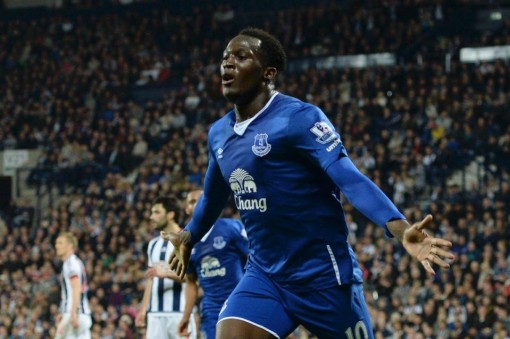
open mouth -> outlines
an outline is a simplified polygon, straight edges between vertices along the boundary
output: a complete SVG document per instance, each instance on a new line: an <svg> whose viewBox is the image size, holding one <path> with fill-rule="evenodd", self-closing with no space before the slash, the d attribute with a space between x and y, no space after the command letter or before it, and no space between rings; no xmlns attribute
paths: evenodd
<svg viewBox="0 0 510 339"><path fill-rule="evenodd" d="M222 84L223 86L227 86L233 83L234 81L234 76L230 74L223 74L222 77Z"/></svg>

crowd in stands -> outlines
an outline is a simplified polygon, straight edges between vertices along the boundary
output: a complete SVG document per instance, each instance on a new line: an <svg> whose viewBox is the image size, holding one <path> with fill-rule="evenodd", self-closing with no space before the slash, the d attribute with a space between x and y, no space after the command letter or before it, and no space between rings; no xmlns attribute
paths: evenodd
<svg viewBox="0 0 510 339"><path fill-rule="evenodd" d="M139 334L133 323L142 296L146 245L153 235L148 220L152 200L160 195L173 194L180 196L201 185L207 162L207 128L230 108L221 94L218 64L226 41L248 23L263 27L283 40L291 61L299 58L363 53L408 51L425 56L420 62L408 61L392 67L373 67L365 69L311 69L283 75L276 89L321 107L335 125L354 163L386 192L410 220L420 220L427 213L434 214L434 232L452 241L457 258L451 269L430 277L393 241L345 202L351 241L364 272L366 296L373 320L376 338L508 338L510 334L510 217L510 116L510 70L504 61L465 65L453 59L448 70L442 61L426 56L447 51L454 53L464 44L463 35L432 36L430 30L451 13L451 1L401 1L370 1L366 8L324 2L319 5L283 9L275 12L244 12L230 5L196 7L192 16L175 15L167 6L63 16L57 15L27 21L14 19L0 22L0 149L41 149L42 155L28 183L58 186L58 203L34 219L33 204L20 198L0 214L0 338L52 338L60 295L58 275L61 266L54 254L54 242L60 231L71 231L79 237L79 257L86 263L94 321L93 338L136 338ZM451 180L453 176L474 161L482 168L476 181ZM509 42L508 25L492 35L481 35L478 44ZM163 87L163 95L143 100L134 99L141 88L158 90ZM425 41L426 50L413 47L414 41ZM307 338L312 335L300 330L293 337ZM234 204L225 213L236 215Z"/></svg>

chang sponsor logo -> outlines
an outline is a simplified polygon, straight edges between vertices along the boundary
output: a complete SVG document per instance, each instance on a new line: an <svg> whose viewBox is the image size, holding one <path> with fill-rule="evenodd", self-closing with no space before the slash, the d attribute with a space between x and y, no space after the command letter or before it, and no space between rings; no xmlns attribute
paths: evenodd
<svg viewBox="0 0 510 339"><path fill-rule="evenodd" d="M238 168L232 173L229 179L230 186L235 195L241 194L257 192L257 187L253 178L247 171Z"/></svg>
<svg viewBox="0 0 510 339"><path fill-rule="evenodd" d="M261 212L266 212L267 210L267 203L266 198L256 199L257 198L251 199L243 199L243 198L239 196L235 196L235 200L236 206L239 210L258 210Z"/></svg>
<svg viewBox="0 0 510 339"><path fill-rule="evenodd" d="M200 273L203 278L222 277L226 276L226 268L221 266L221 265L220 261L216 258L211 256L207 256L202 259Z"/></svg>
<svg viewBox="0 0 510 339"><path fill-rule="evenodd" d="M253 193L257 193L257 186L253 177L246 171L239 168L233 171L229 179L229 183L234 195L236 206L239 210L257 210L261 212L267 212L267 203L266 198L251 198L243 197L243 195Z"/></svg>

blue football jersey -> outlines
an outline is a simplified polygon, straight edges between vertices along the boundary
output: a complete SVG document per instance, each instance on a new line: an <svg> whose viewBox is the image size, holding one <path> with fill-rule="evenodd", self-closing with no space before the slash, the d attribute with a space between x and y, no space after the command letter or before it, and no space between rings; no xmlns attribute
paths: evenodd
<svg viewBox="0 0 510 339"><path fill-rule="evenodd" d="M323 112L315 106L279 93L275 95L265 107L250 123L241 135L234 131L235 113L231 111L213 125L209 131L210 165L211 180L224 180L232 191L250 242L250 261L262 269L281 285L297 289L309 289L312 282L314 288L325 288L340 284L362 281L361 272L353 251L347 241L348 231L337 187L325 172L332 163L347 154L339 135Z"/></svg>
<svg viewBox="0 0 510 339"><path fill-rule="evenodd" d="M245 229L241 222L236 219L219 218L209 232L193 247L188 268L188 272L194 272L196 275L204 291L201 310L203 317L217 317L224 302L240 280L244 272L244 268L248 255L248 242Z"/></svg>

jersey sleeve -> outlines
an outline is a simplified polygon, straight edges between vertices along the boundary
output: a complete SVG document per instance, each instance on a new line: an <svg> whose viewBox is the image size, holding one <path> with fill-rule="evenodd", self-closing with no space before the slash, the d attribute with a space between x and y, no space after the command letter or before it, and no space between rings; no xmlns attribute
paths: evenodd
<svg viewBox="0 0 510 339"><path fill-rule="evenodd" d="M304 156L323 170L344 194L354 207L379 226L385 227L387 236L392 236L385 225L388 221L396 219L406 219L403 215L377 185L357 169L350 159L340 137L329 120L320 109L312 105L306 105L295 113L288 125L288 134L290 143Z"/></svg>
<svg viewBox="0 0 510 339"><path fill-rule="evenodd" d="M81 277L82 269L82 268L79 261L75 259L73 259L69 261L68 269L66 273L66 277L69 278L76 276Z"/></svg>
<svg viewBox="0 0 510 339"><path fill-rule="evenodd" d="M155 240L151 240L147 249L148 265L148 267L153 267L152 255L151 254L155 245Z"/></svg>
<svg viewBox="0 0 510 339"><path fill-rule="evenodd" d="M297 110L290 118L288 125L288 135L290 144L312 162L325 170L335 161L340 157L347 156L347 152L341 140L340 136L324 113L318 107L311 105L304 105L301 109Z"/></svg>

